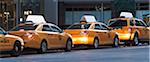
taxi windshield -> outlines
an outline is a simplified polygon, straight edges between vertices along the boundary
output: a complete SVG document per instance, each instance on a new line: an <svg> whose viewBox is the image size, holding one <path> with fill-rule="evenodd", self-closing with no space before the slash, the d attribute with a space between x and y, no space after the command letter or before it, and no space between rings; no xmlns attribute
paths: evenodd
<svg viewBox="0 0 150 62"><path fill-rule="evenodd" d="M120 27L127 26L127 20L112 20L108 23L109 27Z"/></svg>
<svg viewBox="0 0 150 62"><path fill-rule="evenodd" d="M72 25L69 27L67 28L70 29L88 29L89 28L91 24L76 24Z"/></svg>
<svg viewBox="0 0 150 62"><path fill-rule="evenodd" d="M36 29L38 25L29 24L25 24L23 25L19 25L10 30L10 31L14 31L23 30L35 30Z"/></svg>

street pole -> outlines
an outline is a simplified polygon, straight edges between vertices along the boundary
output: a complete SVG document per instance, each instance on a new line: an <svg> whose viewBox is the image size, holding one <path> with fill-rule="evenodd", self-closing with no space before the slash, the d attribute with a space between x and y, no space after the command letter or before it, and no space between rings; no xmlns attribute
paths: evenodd
<svg viewBox="0 0 150 62"><path fill-rule="evenodd" d="M19 20L20 16L20 14L21 10L20 12L21 9L20 5L21 7L20 2L20 0L15 0L16 2L16 25L20 24L19 23L20 18Z"/></svg>
<svg viewBox="0 0 150 62"><path fill-rule="evenodd" d="M97 4L95 8L96 10L97 11L98 11L101 17L100 16L100 21L103 22L104 22L104 7L103 3L99 3L101 4Z"/></svg>
<svg viewBox="0 0 150 62"><path fill-rule="evenodd" d="M6 30L8 30L8 26L9 16L10 13L8 12L4 12L4 13L6 16L5 25L6 23Z"/></svg>
<svg viewBox="0 0 150 62"><path fill-rule="evenodd" d="M56 0L56 23L58 26L58 0Z"/></svg>
<svg viewBox="0 0 150 62"><path fill-rule="evenodd" d="M104 24L105 21L104 20L104 12L103 7L104 9L103 4L102 2L101 4L101 18L102 16L101 20Z"/></svg>

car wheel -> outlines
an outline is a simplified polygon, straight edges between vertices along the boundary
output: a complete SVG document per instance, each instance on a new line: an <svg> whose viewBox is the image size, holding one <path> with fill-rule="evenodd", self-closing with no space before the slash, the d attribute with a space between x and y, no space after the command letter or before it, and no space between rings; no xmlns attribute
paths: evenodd
<svg viewBox="0 0 150 62"><path fill-rule="evenodd" d="M67 41L65 50L66 52L71 51L72 47L72 43L71 39L68 39Z"/></svg>
<svg viewBox="0 0 150 62"><path fill-rule="evenodd" d="M40 45L40 48L38 52L39 53L41 54L46 52L47 50L47 44L44 40Z"/></svg>
<svg viewBox="0 0 150 62"><path fill-rule="evenodd" d="M99 42L98 38L96 38L94 39L93 48L97 49L99 46Z"/></svg>
<svg viewBox="0 0 150 62"><path fill-rule="evenodd" d="M136 46L139 44L139 39L137 34L136 33L133 39L133 45Z"/></svg>
<svg viewBox="0 0 150 62"><path fill-rule="evenodd" d="M11 56L15 56L16 57L20 55L22 51L22 47L20 42L15 42L13 49L11 52Z"/></svg>
<svg viewBox="0 0 150 62"><path fill-rule="evenodd" d="M116 36L114 39L113 47L119 47L119 38Z"/></svg>

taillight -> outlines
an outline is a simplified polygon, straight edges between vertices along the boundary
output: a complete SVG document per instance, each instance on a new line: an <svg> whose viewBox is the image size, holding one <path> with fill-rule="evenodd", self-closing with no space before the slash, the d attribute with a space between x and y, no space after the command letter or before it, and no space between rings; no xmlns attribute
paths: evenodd
<svg viewBox="0 0 150 62"><path fill-rule="evenodd" d="M79 34L88 34L88 31L83 31Z"/></svg>
<svg viewBox="0 0 150 62"><path fill-rule="evenodd" d="M132 31L132 28L130 27L124 27L121 29L125 32L129 32L128 33Z"/></svg>
<svg viewBox="0 0 150 62"><path fill-rule="evenodd" d="M128 32L131 32L131 28L128 28Z"/></svg>

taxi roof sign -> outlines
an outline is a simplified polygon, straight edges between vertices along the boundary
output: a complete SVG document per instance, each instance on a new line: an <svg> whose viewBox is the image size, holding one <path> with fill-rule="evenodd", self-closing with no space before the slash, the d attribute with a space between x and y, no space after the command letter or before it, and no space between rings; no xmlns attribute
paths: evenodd
<svg viewBox="0 0 150 62"><path fill-rule="evenodd" d="M121 12L120 17L124 16L126 18L133 18L133 17L132 13L128 12Z"/></svg>
<svg viewBox="0 0 150 62"><path fill-rule="evenodd" d="M26 22L31 21L36 24L45 23L46 23L46 22L43 16L41 15L28 15L26 21L28 21Z"/></svg>
<svg viewBox="0 0 150 62"><path fill-rule="evenodd" d="M96 22L96 20L95 16L89 15L85 15L81 17L80 22L84 21L85 22Z"/></svg>

